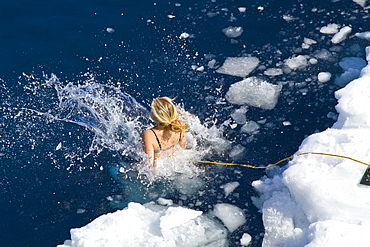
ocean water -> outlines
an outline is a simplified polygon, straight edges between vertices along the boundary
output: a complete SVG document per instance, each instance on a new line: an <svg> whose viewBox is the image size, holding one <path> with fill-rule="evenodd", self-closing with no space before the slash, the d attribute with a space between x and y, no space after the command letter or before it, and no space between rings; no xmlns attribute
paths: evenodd
<svg viewBox="0 0 370 247"><path fill-rule="evenodd" d="M0 238L1 246L54 246L69 238L69 230L86 224L98 216L125 206L129 200L146 202L148 197L130 197L130 189L137 191L147 186L128 182L114 175L111 168L123 163L127 166L137 163L140 156L138 147L140 131L149 124L145 114L153 97L162 96L176 97L176 101L203 124L193 128L194 133L210 135L203 138L204 159L262 165L273 163L294 153L306 135L329 128L335 120L335 100L333 92L343 86L334 80L344 72L339 63L343 57L364 58L364 48L369 42L353 37L354 33L368 31L369 12L355 1L215 1L85 1L55 1L48 3L41 1L6 1L0 6L1 33L0 43L1 65L0 70L1 98L0 143L1 175L0 183L2 194L0 202L1 227ZM205 165L206 175L201 175L206 184L203 196L184 196L187 192L169 191L166 195L178 204L205 211L218 202L228 202L242 208L247 216L247 223L229 236L230 246L237 246L242 233L247 232L253 237L252 246L261 246L264 231L261 216L249 198L255 194L250 183L266 174L263 170ZM224 97L230 86L243 78L217 73L216 69L229 57L257 56L260 65L249 74L283 86L277 105L271 110L249 107L245 118L259 124L258 132L240 133L241 125L232 128L231 114L240 107L229 103ZM331 23L352 27L352 33L340 44L332 44L330 35L321 33L319 29ZM287 58L304 55L317 60L296 69L288 69L284 65ZM212 150L213 128L217 128L223 141L230 142L230 149L220 150ZM232 196L224 197L219 186L235 180L241 184ZM222 30L230 26L243 28L243 34L234 38L227 37ZM331 72L332 79L324 83L317 80L318 72ZM269 68L284 68L282 75L270 76L263 73ZM230 150L241 146L245 148L242 154L229 157ZM313 39L316 43L303 48L304 38ZM182 33L190 34L189 38L179 38ZM161 191L154 186L153 191Z"/></svg>

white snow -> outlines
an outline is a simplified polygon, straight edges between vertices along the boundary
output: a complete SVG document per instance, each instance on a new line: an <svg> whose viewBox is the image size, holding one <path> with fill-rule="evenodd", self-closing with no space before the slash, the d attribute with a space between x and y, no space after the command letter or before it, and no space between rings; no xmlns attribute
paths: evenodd
<svg viewBox="0 0 370 247"><path fill-rule="evenodd" d="M216 204L214 207L214 215L220 219L228 229L231 232L235 231L238 228L246 222L246 219L244 214L242 210L236 206L231 204L225 203L219 203L221 204Z"/></svg>
<svg viewBox="0 0 370 247"><path fill-rule="evenodd" d="M258 58L254 57L228 57L220 68L215 71L218 73L220 73L234 76L245 77L247 76L258 66L259 62L260 62Z"/></svg>
<svg viewBox="0 0 370 247"><path fill-rule="evenodd" d="M243 32L243 28L241 27L234 27L230 26L230 27L225 28L221 31L228 37L231 38L235 38L240 36Z"/></svg>
<svg viewBox="0 0 370 247"><path fill-rule="evenodd" d="M282 86L280 85L275 85L256 77L250 77L235 83L231 85L225 96L228 102L232 104L243 105L247 105L256 107L264 109L273 109L277 103L280 93Z"/></svg>
<svg viewBox="0 0 370 247"><path fill-rule="evenodd" d="M311 247L331 246L336 247L359 246L369 246L370 236L367 232L370 226L370 187L358 184L367 166L347 159L313 154L298 156L289 162L285 169L275 167L268 170L269 176L253 182L253 186L262 194L259 198L253 198L254 204L262 210L265 229L263 246L274 247L280 246ZM337 122L330 128L320 133L313 134L304 140L297 153L310 152L320 152L347 156L368 163L370 159L370 112L367 108L370 104L370 64L361 70L361 77L352 81L345 87L336 92L335 96L339 100L336 109L339 114ZM370 46L367 50L367 61L370 62Z"/></svg>

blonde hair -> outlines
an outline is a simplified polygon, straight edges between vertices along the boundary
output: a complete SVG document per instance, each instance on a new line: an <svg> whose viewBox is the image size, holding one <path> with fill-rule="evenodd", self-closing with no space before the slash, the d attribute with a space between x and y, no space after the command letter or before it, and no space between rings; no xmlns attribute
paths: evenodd
<svg viewBox="0 0 370 247"><path fill-rule="evenodd" d="M154 119L153 119L157 124L158 126L168 130L170 130L174 132L180 132L184 131L188 128L188 124L183 124L183 122L178 120L179 115L180 115L178 110L177 108L173 103L171 98L167 97L159 97L161 98L156 98L152 101L151 106L151 111L153 115Z"/></svg>

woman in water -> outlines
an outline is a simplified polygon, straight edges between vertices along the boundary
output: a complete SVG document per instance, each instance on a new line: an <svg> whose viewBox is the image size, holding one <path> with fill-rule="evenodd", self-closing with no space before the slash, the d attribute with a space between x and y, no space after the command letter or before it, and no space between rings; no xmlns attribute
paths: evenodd
<svg viewBox="0 0 370 247"><path fill-rule="evenodd" d="M152 128L144 131L142 136L143 150L148 155L149 163L149 168L153 168L157 158L172 155L178 147L185 148L186 144L186 136L185 132L188 127L184 122L178 119L179 115L177 107L173 104L172 99L165 97L156 98L152 101L150 115L151 119L157 124Z"/></svg>

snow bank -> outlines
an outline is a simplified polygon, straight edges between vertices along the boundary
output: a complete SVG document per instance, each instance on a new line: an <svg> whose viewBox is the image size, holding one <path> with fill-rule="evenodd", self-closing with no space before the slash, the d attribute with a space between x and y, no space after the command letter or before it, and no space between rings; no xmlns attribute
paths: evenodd
<svg viewBox="0 0 370 247"><path fill-rule="evenodd" d="M63 245L58 245L58 247L100 247L104 246L115 247L122 246L139 247L143 246L152 247L160 246L162 247L183 246L198 246L221 247L228 246L227 239L227 230L217 221L208 216L203 215L201 211L197 211L181 207L168 207L152 204L147 204L143 205L136 203L129 203L128 208L116 212L100 216L86 226L71 230L71 240L67 240ZM234 227L242 222L237 216L233 216L239 221L230 226ZM235 208L232 208L231 215L237 214Z"/></svg>
<svg viewBox="0 0 370 247"><path fill-rule="evenodd" d="M305 246L309 247L330 246L340 247L355 246L368 246L370 242L370 235L366 233L370 226L370 187L358 184L366 169L365 165L350 160L333 157L316 155L305 155L294 158L287 166L283 173L276 167L266 171L269 176L254 182L253 186L262 194L259 198L253 198L255 205L261 208L265 230L263 245L271 247L278 246ZM297 153L310 152L319 152L343 155L366 162L370 161L370 112L367 108L370 104L370 64L361 70L361 77L351 82L344 88L335 93L338 103L336 107L339 114L338 120L331 129L310 136L304 140ZM367 50L367 61L370 62L370 46Z"/></svg>

